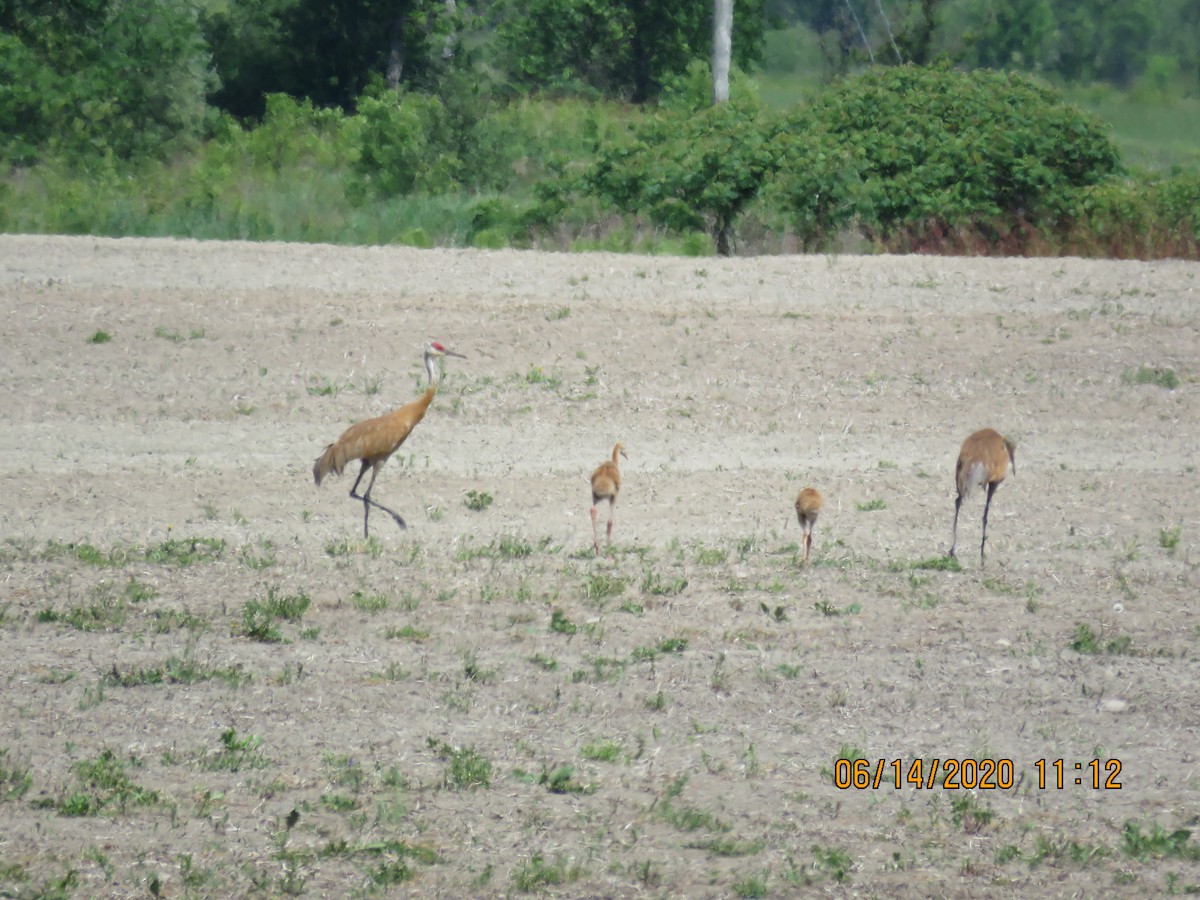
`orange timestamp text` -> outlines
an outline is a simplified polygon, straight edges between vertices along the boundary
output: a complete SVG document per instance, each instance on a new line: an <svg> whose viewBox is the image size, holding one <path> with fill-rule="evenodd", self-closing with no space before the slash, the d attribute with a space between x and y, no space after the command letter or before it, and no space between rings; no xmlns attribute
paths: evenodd
<svg viewBox="0 0 1200 900"><path fill-rule="evenodd" d="M1008 790L1018 783L1017 766L1010 758L934 758L868 760L864 758L835 760L833 776L834 786L840 789L878 789L882 787L929 789ZM1063 789L1069 786L1086 786L1096 790L1116 790L1122 787L1119 780L1122 764L1119 759L1094 759L1077 762L1042 758L1032 763L1039 789Z"/></svg>

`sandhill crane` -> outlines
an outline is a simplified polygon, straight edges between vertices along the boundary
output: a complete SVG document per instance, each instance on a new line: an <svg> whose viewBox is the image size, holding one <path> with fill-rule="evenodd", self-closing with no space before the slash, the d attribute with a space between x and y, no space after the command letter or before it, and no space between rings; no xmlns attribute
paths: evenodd
<svg viewBox="0 0 1200 900"><path fill-rule="evenodd" d="M824 498L820 491L810 486L801 490L796 499L795 506L799 524L802 529L804 549L804 562L808 563L812 542L812 532L824 503Z"/></svg>
<svg viewBox="0 0 1200 900"><path fill-rule="evenodd" d="M430 383L422 397L392 412L357 423L349 428L316 459L313 468L314 481L318 487L330 471L340 476L346 464L354 460L361 460L361 469L350 491L350 498L363 501L364 511L364 540L369 536L369 511L372 506L389 513L402 530L406 528L406 523L398 513L371 499L371 493L379 468L406 440L414 427L422 420L437 390L438 373L437 360L443 356L466 357L462 354L452 351L435 341L429 341L424 349L424 362ZM369 469L371 476L365 492L360 496L357 492L358 485Z"/></svg>
<svg viewBox="0 0 1200 900"><path fill-rule="evenodd" d="M615 505L621 484L621 476L618 465L618 457L622 456L629 459L622 444L618 442L614 446L611 460L601 464L591 475L592 506L590 512L593 529L595 551L597 556L601 554L597 531L598 503L606 498L610 505L607 527L607 540L610 548L615 515Z"/></svg>
<svg viewBox="0 0 1200 900"><path fill-rule="evenodd" d="M955 557L957 523L962 502L975 488L986 484L987 491L982 524L982 534L980 550L981 566L984 565L987 521L989 508L993 493L1006 476L1010 463L1015 477L1015 443L989 427L975 432L966 438L962 445L956 467L956 483L957 491L950 557Z"/></svg>

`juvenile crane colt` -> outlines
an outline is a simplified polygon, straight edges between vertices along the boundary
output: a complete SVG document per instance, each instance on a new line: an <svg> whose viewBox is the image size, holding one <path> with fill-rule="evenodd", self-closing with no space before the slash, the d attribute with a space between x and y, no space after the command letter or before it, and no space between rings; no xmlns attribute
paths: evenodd
<svg viewBox="0 0 1200 900"><path fill-rule="evenodd" d="M596 555L601 556L597 527L598 510L597 505L602 500L608 500L610 505L607 526L607 541L610 548L615 515L615 505L621 484L621 476L618 465L618 456L628 457L619 441L614 447L611 460L601 464L591 475L592 505L590 509L590 515L593 527L594 545Z"/></svg>
<svg viewBox="0 0 1200 900"><path fill-rule="evenodd" d="M804 549L804 563L808 564L812 541L812 532L824 503L824 498L820 491L810 486L801 490L795 502L795 507L799 524L802 530Z"/></svg>

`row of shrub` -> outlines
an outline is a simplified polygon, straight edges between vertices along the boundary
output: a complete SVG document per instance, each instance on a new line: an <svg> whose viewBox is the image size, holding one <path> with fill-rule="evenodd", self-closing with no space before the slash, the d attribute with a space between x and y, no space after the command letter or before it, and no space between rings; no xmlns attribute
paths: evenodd
<svg viewBox="0 0 1200 900"><path fill-rule="evenodd" d="M1200 174L1127 174L1102 124L1063 101L1054 90L1020 75L908 67L872 69L825 89L812 104L783 113L768 111L741 78L730 103L710 106L705 68L698 65L651 110L600 102L520 99L504 105L484 96L399 94L378 88L363 97L353 115L273 95L261 124L250 129L224 118L198 153L130 168L107 156L81 166L47 162L12 171L0 185L0 231L38 232L463 246L573 248L695 253L833 250L851 246L898 252L1097 255L1123 257L1200 257Z"/></svg>

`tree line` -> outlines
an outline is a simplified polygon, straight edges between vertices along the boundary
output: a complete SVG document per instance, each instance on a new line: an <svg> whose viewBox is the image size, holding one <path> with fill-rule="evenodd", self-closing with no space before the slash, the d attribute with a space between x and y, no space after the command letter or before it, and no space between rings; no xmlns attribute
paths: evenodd
<svg viewBox="0 0 1200 900"><path fill-rule="evenodd" d="M122 159L167 155L209 134L223 113L243 122L261 119L269 96L279 94L353 112L363 94L377 84L429 93L463 92L501 97L572 95L651 103L694 62L710 58L713 0L476 0L225 0L8 0L0 8L0 155L10 163L28 163L48 153L111 153ZM734 0L733 64L746 72L761 62L768 29L800 23L817 35L825 71L840 75L867 64L926 64L940 60L970 68L1017 70L1072 81L1108 81L1124 87L1141 78L1195 89L1200 86L1200 6L1192 0L886 0Z"/></svg>
<svg viewBox="0 0 1200 900"><path fill-rule="evenodd" d="M644 229L680 238L680 252L835 248L849 233L879 249L1006 253L1065 252L1128 256L1197 255L1200 244L1200 178L1194 173L1129 177L1102 124L1061 100L1052 78L1156 79L1181 91L1197 85L1200 14L1181 0L1160 0L1155 18L1143 0L1085 0L1073 5L1032 0L733 0L731 100L712 105L713 0L478 0L84 0L7 0L0 16L0 229L488 246L560 246L627 235L608 249L637 249ZM767 108L746 76L766 58L768 36L800 30L810 35L830 83L792 111ZM409 197L441 199L405 205Z"/></svg>

